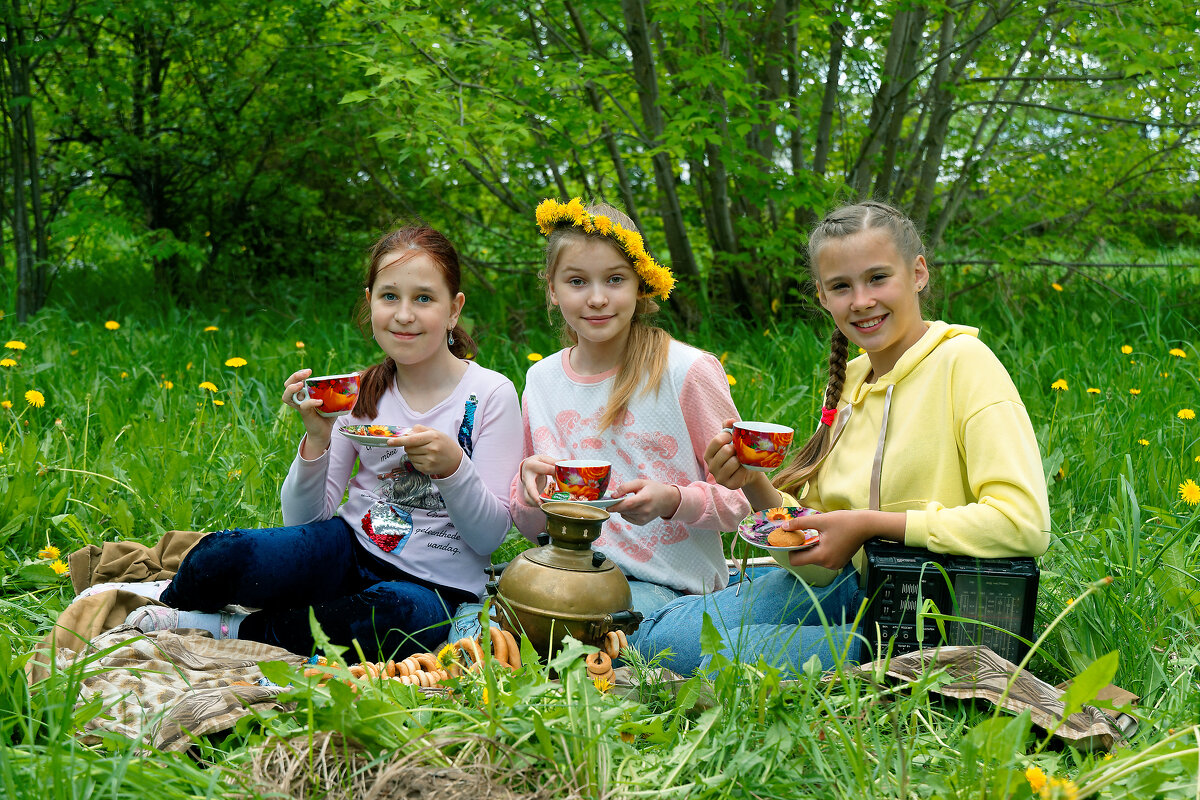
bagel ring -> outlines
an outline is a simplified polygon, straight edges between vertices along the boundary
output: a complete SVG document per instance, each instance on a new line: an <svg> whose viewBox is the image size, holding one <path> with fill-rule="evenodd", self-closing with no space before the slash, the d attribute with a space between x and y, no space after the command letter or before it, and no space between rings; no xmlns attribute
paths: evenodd
<svg viewBox="0 0 1200 800"><path fill-rule="evenodd" d="M601 676L608 674L611 670L611 659L605 652L599 651L587 657L585 661L587 672L592 675Z"/></svg>
<svg viewBox="0 0 1200 800"><path fill-rule="evenodd" d="M506 641L507 646L508 664L515 670L521 668L522 662L519 643L513 633L501 627L500 632Z"/></svg>

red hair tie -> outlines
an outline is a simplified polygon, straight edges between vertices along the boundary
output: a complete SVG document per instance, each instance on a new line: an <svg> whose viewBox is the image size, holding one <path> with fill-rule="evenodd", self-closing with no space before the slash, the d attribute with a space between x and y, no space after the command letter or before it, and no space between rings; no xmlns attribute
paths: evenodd
<svg viewBox="0 0 1200 800"><path fill-rule="evenodd" d="M821 424L828 426L832 426L835 420L837 413L837 408L823 408L821 415Z"/></svg>

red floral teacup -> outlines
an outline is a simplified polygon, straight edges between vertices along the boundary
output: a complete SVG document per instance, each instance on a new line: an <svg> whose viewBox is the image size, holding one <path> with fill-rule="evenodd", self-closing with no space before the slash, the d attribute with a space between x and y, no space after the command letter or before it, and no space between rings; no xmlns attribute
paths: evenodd
<svg viewBox="0 0 1200 800"><path fill-rule="evenodd" d="M611 466L610 462L597 460L562 460L555 465L555 475L558 492L566 492L574 500L599 500L604 494L609 482Z"/></svg>
<svg viewBox="0 0 1200 800"><path fill-rule="evenodd" d="M350 413L354 406L359 393L359 376L356 372L342 375L315 376L305 379L303 388L292 397L297 404L311 398L320 399L323 404L315 409L323 417L335 417Z"/></svg>
<svg viewBox="0 0 1200 800"><path fill-rule="evenodd" d="M731 433L736 454L738 460L745 468L756 471L767 472L777 468L783 464L794 435L793 428L771 423L740 421L724 431Z"/></svg>

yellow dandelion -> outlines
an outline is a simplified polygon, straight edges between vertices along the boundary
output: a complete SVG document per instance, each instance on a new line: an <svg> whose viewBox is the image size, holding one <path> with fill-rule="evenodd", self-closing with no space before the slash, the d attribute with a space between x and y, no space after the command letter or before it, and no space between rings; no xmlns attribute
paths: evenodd
<svg viewBox="0 0 1200 800"><path fill-rule="evenodd" d="M5 343L5 347L6 349L22 351L26 349L26 345L24 342L16 340L11 340Z"/></svg>
<svg viewBox="0 0 1200 800"><path fill-rule="evenodd" d="M213 399L212 402L214 406L221 406L225 405L225 402L221 400L217 399Z"/></svg>
<svg viewBox="0 0 1200 800"><path fill-rule="evenodd" d="M1053 797L1062 798L1062 800L1077 800L1078 796L1078 788L1074 782L1068 779L1051 778L1048 790L1042 793L1044 797Z"/></svg>
<svg viewBox="0 0 1200 800"><path fill-rule="evenodd" d="M1039 792L1046 786L1046 775L1044 771L1037 767L1032 765L1025 770L1025 776L1034 792Z"/></svg>
<svg viewBox="0 0 1200 800"><path fill-rule="evenodd" d="M597 677L593 679L593 683L598 691L602 693L606 693L611 689L613 685L610 681L603 677Z"/></svg>
<svg viewBox="0 0 1200 800"><path fill-rule="evenodd" d="M1 441L0 443L0 453L1 455L4 451L3 443Z"/></svg>
<svg viewBox="0 0 1200 800"><path fill-rule="evenodd" d="M232 469L227 472L227 478L231 481L236 480L242 476L242 469Z"/></svg>
<svg viewBox="0 0 1200 800"><path fill-rule="evenodd" d="M1067 606L1069 606L1073 605L1075 601L1074 597L1070 598L1069 598L1067 602Z"/></svg>
<svg viewBox="0 0 1200 800"><path fill-rule="evenodd" d="M129 373L125 371L122 371L120 375L120 379L125 379L129 377Z"/></svg>
<svg viewBox="0 0 1200 800"><path fill-rule="evenodd" d="M527 355L527 359L532 362L536 362L542 360L543 356L536 352L532 352Z"/></svg>
<svg viewBox="0 0 1200 800"><path fill-rule="evenodd" d="M1130 394L1134 396L1140 395L1141 391L1140 389L1132 388L1129 391Z"/></svg>
<svg viewBox="0 0 1200 800"><path fill-rule="evenodd" d="M6 399L0 402L0 406L7 410L8 409L12 409L13 405L12 401Z"/></svg>
<svg viewBox="0 0 1200 800"><path fill-rule="evenodd" d="M1195 419L1195 410L1188 408L1182 408L1177 413L1177 417L1181 420L1187 420L1189 421Z"/></svg>
<svg viewBox="0 0 1200 800"><path fill-rule="evenodd" d="M238 357L233 357L226 360L225 365L229 367L238 368L245 366L248 362L244 358Z"/></svg>
<svg viewBox="0 0 1200 800"><path fill-rule="evenodd" d="M295 347L298 349L304 349L306 344L302 341L300 341L299 340L295 342Z"/></svg>
<svg viewBox="0 0 1200 800"><path fill-rule="evenodd" d="M1200 501L1200 487L1193 479L1189 479L1179 485L1178 490L1181 500L1189 505L1197 505ZM1200 461L1200 457L1196 460Z"/></svg>
<svg viewBox="0 0 1200 800"><path fill-rule="evenodd" d="M1181 358L1186 358L1187 356L1185 351L1179 348L1173 348L1169 350L1169 354L1176 357Z"/></svg>
<svg viewBox="0 0 1200 800"><path fill-rule="evenodd" d="M1129 345L1123 345L1120 349L1122 353L1128 355L1133 352L1133 348Z"/></svg>
<svg viewBox="0 0 1200 800"><path fill-rule="evenodd" d="M1163 378L1169 378L1169 373L1165 372L1161 372L1160 375Z"/></svg>
<svg viewBox="0 0 1200 800"><path fill-rule="evenodd" d="M38 551L37 557L40 559L52 560L60 557L61 553L60 549L53 545L47 545L47 546Z"/></svg>
<svg viewBox="0 0 1200 800"><path fill-rule="evenodd" d="M1089 394L1095 394L1097 395L1101 393L1101 389L1094 387L1089 387L1085 390Z"/></svg>
<svg viewBox="0 0 1200 800"><path fill-rule="evenodd" d="M773 298L771 302L770 306L772 313L778 313L781 306L781 300L778 298Z"/></svg>
<svg viewBox="0 0 1200 800"><path fill-rule="evenodd" d="M858 347L858 354L861 355L866 353L867 351L864 349L866 348Z"/></svg>
<svg viewBox="0 0 1200 800"><path fill-rule="evenodd" d="M735 377L728 373L726 373L727 382L731 386L736 385L737 381Z"/></svg>
<svg viewBox="0 0 1200 800"><path fill-rule="evenodd" d="M1144 447L1149 446L1150 442L1145 438L1141 438L1137 440L1138 444Z"/></svg>
<svg viewBox="0 0 1200 800"><path fill-rule="evenodd" d="M58 575L66 574L69 570L67 564L60 559L54 561L50 564L50 568Z"/></svg>
<svg viewBox="0 0 1200 800"><path fill-rule="evenodd" d="M189 371L192 369L193 363L193 362L188 361L185 367L185 371Z"/></svg>
<svg viewBox="0 0 1200 800"><path fill-rule="evenodd" d="M209 325L204 328L202 332L215 332L219 330L217 326Z"/></svg>
<svg viewBox="0 0 1200 800"><path fill-rule="evenodd" d="M12 367L16 366L18 362L11 358L7 358L0 359L0 367Z"/></svg>
<svg viewBox="0 0 1200 800"><path fill-rule="evenodd" d="M440 649L436 657L440 666L444 668L448 667L456 661L457 650L453 644L447 644Z"/></svg>
<svg viewBox="0 0 1200 800"><path fill-rule="evenodd" d="M772 334L770 330L771 329L764 329L763 334L761 334L765 337L770 337Z"/></svg>
<svg viewBox="0 0 1200 800"><path fill-rule="evenodd" d="M725 364L728 358L729 354L727 350L721 354L719 358L719 362L723 365Z"/></svg>
<svg viewBox="0 0 1200 800"><path fill-rule="evenodd" d="M1068 383L1063 379L1059 379L1054 382L1051 385L1052 390L1065 391L1069 389Z"/></svg>
<svg viewBox="0 0 1200 800"><path fill-rule="evenodd" d="M1051 288L1057 292L1061 292L1064 291L1063 287L1058 283L1056 282L1051 284Z"/></svg>
<svg viewBox="0 0 1200 800"><path fill-rule="evenodd" d="M215 393L217 389L216 385L209 381L205 381L199 384L198 388L206 390Z"/></svg>
<svg viewBox="0 0 1200 800"><path fill-rule="evenodd" d="M169 390L173 389L174 385L172 381L168 380L164 380L161 384L162 388Z"/></svg>
<svg viewBox="0 0 1200 800"><path fill-rule="evenodd" d="M120 324L114 320L110 320L105 322L104 326L107 330L114 331L120 329Z"/></svg>
<svg viewBox="0 0 1200 800"><path fill-rule="evenodd" d="M31 407L40 408L45 405L45 398L43 394L36 390L27 390L24 395L26 401Z"/></svg>

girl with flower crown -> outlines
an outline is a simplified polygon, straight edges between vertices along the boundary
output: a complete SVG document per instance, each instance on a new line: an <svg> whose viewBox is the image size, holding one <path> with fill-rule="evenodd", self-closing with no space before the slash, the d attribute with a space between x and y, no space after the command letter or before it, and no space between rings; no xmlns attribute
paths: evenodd
<svg viewBox="0 0 1200 800"><path fill-rule="evenodd" d="M705 449L706 465L720 485L742 489L755 510L802 504L824 513L785 521L785 530L817 529L820 541L810 549L790 552L786 570L773 570L740 590L675 601L644 622L639 634L644 649L673 648L665 666L686 674L707 664L699 648L703 612L708 614L724 638L726 655L798 669L814 655L827 667L839 659L858 660L860 640L853 627L862 600L855 563L861 563L863 543L874 536L939 552L987 558L1042 555L1048 544L1049 510L1042 464L1032 425L1009 374L973 328L922 319L919 296L930 280L923 247L913 223L893 206L866 201L833 211L811 231L808 248L818 299L835 323L823 414L815 435L773 482L739 465L728 433L717 434ZM866 351L847 364L850 342Z"/></svg>
<svg viewBox="0 0 1200 800"><path fill-rule="evenodd" d="M565 204L547 199L536 209L539 228L548 238L544 279L548 306L561 313L566 348L530 366L523 395L524 459L510 495L515 526L532 539L547 522L539 508L558 460L578 458L611 462L610 495L621 500L607 509L611 515L594 547L616 562L631 580L635 610L647 614L680 595L710 592L726 587L729 579L719 531L732 529L750 510L743 493L709 482L703 459L704 448L726 418L737 416L722 364L712 355L683 344L646 320L658 309L653 297L667 298L675 282L670 272L651 259L632 221L617 209L599 204L585 206L578 197Z"/></svg>

